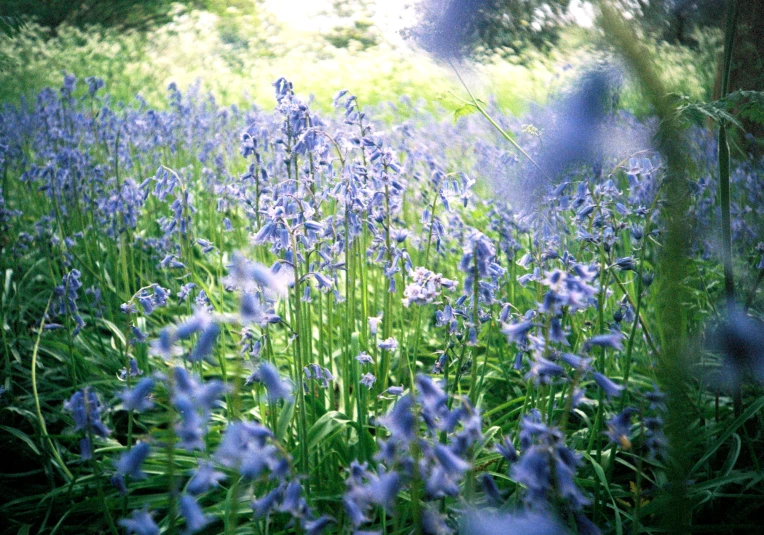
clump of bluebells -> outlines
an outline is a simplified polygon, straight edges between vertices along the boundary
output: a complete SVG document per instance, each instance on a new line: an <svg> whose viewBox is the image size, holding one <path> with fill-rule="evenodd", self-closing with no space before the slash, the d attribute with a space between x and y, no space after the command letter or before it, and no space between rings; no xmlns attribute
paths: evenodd
<svg viewBox="0 0 764 535"><path fill-rule="evenodd" d="M449 397L441 387L427 375L420 374L415 378L416 396L410 394L398 399L388 413L379 419L387 437L378 441L378 451L374 458L376 470L365 463L354 462L349 468L346 482L347 490L343 499L345 510L354 528L358 528L372 521L373 506L379 507L379 515L394 515L399 493L406 491L416 500L421 500L414 519L426 533L455 533L454 511L443 511L437 504L445 498L459 498L466 474L472 469L472 458L476 447L482 444L483 439L479 412L465 398L455 409L450 409Z"/></svg>

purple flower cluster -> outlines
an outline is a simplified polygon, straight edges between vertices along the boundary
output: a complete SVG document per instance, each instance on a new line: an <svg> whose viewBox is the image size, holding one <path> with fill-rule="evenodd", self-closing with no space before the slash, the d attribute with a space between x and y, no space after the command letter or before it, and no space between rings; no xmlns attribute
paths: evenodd
<svg viewBox="0 0 764 535"><path fill-rule="evenodd" d="M407 395L397 400L387 415L379 421L389 433L389 437L379 442L376 458L379 464L375 471L366 463L352 462L346 483L348 488L343 501L349 518L356 528L370 521L370 506L377 505L388 514L393 514L398 494L407 488L411 492L420 492L424 503L423 520L430 532L453 533L453 526L449 526L448 520L433 503L444 497L457 497L460 493L460 485L467 471L471 469L471 456L473 447L482 442L481 421L478 411L465 400L454 410L449 409L448 395L428 376L420 374L416 378L417 396Z"/></svg>
<svg viewBox="0 0 764 535"><path fill-rule="evenodd" d="M85 436L80 440L80 450L82 461L92 459L92 445L91 436L97 436L103 438L107 437L111 434L111 430L102 422L102 412L104 407L94 391L88 387L74 393L68 401L64 403L64 409L71 413L75 423L74 432L79 431L84 432Z"/></svg>

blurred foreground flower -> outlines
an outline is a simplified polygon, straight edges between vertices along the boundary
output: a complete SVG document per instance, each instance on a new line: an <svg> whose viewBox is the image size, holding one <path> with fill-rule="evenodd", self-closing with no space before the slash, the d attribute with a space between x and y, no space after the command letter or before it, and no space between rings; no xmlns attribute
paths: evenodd
<svg viewBox="0 0 764 535"><path fill-rule="evenodd" d="M479 25L485 23L481 12L490 6L491 2L487 0L425 0L418 6L421 10L420 25L411 31L412 35L421 47L437 57L444 59L455 59L462 55L467 47L475 40Z"/></svg>
<svg viewBox="0 0 764 535"><path fill-rule="evenodd" d="M709 341L709 348L722 354L723 362L720 371L719 386L726 387L736 387L742 382L749 378L759 382L764 382L764 322L747 314L743 309L736 306L731 309L727 321L718 326L712 334Z"/></svg>
<svg viewBox="0 0 764 535"><path fill-rule="evenodd" d="M466 535L562 535L569 533L567 529L548 515L523 513L496 513L481 511L474 511L469 513L463 518L461 534Z"/></svg>

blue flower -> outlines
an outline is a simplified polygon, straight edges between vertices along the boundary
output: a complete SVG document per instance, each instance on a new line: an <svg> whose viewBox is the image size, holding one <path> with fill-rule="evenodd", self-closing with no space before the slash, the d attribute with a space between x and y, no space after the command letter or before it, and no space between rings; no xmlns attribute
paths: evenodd
<svg viewBox="0 0 764 535"><path fill-rule="evenodd" d="M275 402L280 399L291 400L291 388L287 382L282 379L274 365L268 362L263 362L257 372L253 375L253 379L263 384L267 390L269 402Z"/></svg>
<svg viewBox="0 0 764 535"><path fill-rule="evenodd" d="M414 437L416 421L412 412L414 403L413 399L409 394L397 400L393 407L388 414L380 419L383 424L390 430L393 438L407 442Z"/></svg>
<svg viewBox="0 0 764 535"><path fill-rule="evenodd" d="M374 375L370 373L365 373L361 378L359 382L363 385L370 389L371 389L373 385L376 381L376 377Z"/></svg>
<svg viewBox="0 0 764 535"><path fill-rule="evenodd" d="M153 520L151 513L146 509L141 510L133 510L131 518L118 520L118 524L126 529L128 534L141 535L159 535L160 531L159 528Z"/></svg>
<svg viewBox="0 0 764 535"><path fill-rule="evenodd" d="M75 422L75 431L83 431L87 434L91 432L100 437L105 437L109 436L111 432L101 420L101 413L102 405L95 393L88 387L74 393L71 397L64 405L64 409L72 413L73 418ZM88 436L81 443L83 460L88 460L92 455L91 446Z"/></svg>
<svg viewBox="0 0 764 535"><path fill-rule="evenodd" d="M380 349L387 351L395 351L398 347L398 341L394 337L390 337L390 338L380 341L377 344Z"/></svg>
<svg viewBox="0 0 764 535"><path fill-rule="evenodd" d="M587 353L593 346L608 347L617 350L622 350L623 348L622 344L623 334L619 332L612 332L614 333L597 335L585 341L583 348Z"/></svg>
<svg viewBox="0 0 764 535"><path fill-rule="evenodd" d="M392 511L393 506L399 490L400 480L400 475L396 472L389 472L381 474L369 484L369 493L371 502L376 504L382 507L389 512Z"/></svg>
<svg viewBox="0 0 764 535"><path fill-rule="evenodd" d="M361 352L360 354L355 357L358 362L362 364L373 364L373 358L365 352Z"/></svg>
<svg viewBox="0 0 764 535"><path fill-rule="evenodd" d="M728 320L711 332L709 347L723 354L724 360L724 366L721 373L725 382L734 385L739 384L745 377L751 377L757 381L764 382L764 323L750 316L741 307L735 306L731 309Z"/></svg>
<svg viewBox="0 0 764 535"><path fill-rule="evenodd" d="M540 513L497 513L485 511L472 511L462 519L463 535L559 535L567 533L567 529L552 516Z"/></svg>
<svg viewBox="0 0 764 535"><path fill-rule="evenodd" d="M145 473L141 471L141 466L150 453L150 445L146 442L139 442L128 451L122 454L119 460L115 462L117 474L123 476L128 475L133 479L142 479L146 477Z"/></svg>
<svg viewBox="0 0 764 535"><path fill-rule="evenodd" d="M255 500L249 505L253 509L254 517L257 519L266 515L274 508L276 504L281 498L283 494L283 488L280 486L271 491L265 496L259 500Z"/></svg>
<svg viewBox="0 0 764 535"><path fill-rule="evenodd" d="M152 408L154 404L150 397L155 385L155 381L150 377L146 377L140 381L132 390L126 390L121 393L122 403L124 409L129 411L134 410L139 413L143 412Z"/></svg>
<svg viewBox="0 0 764 535"><path fill-rule="evenodd" d="M625 450L629 450L631 446L630 434L631 420L632 415L638 412L636 408L627 407L620 413L614 416L606 422L608 428L607 435L613 443L620 445Z"/></svg>
<svg viewBox="0 0 764 535"><path fill-rule="evenodd" d="M516 450L509 437L504 436L502 442L496 445L496 449L509 463L513 463L518 459L518 455Z"/></svg>
<svg viewBox="0 0 764 535"><path fill-rule="evenodd" d="M203 360L208 360L213 349L217 338L220 332L220 328L218 324L210 321L203 329L194 348L188 358L189 361L196 362Z"/></svg>
<svg viewBox="0 0 764 535"><path fill-rule="evenodd" d="M435 456L445 471L450 475L460 476L467 470L470 468L470 464L456 455L446 446L439 444L435 444Z"/></svg>
<svg viewBox="0 0 764 535"><path fill-rule="evenodd" d="M527 334L533 327L533 323L530 321L524 321L511 324L505 324L502 329L501 332L507 336L509 341L519 344L524 344L527 338Z"/></svg>
<svg viewBox="0 0 764 535"><path fill-rule="evenodd" d="M620 396L624 387L616 384L604 375L598 372L593 372L592 377L599 387L603 389L608 398L616 397Z"/></svg>
<svg viewBox="0 0 764 535"><path fill-rule="evenodd" d="M204 426L204 421L198 413L196 406L190 398L184 395L176 395L174 398L174 404L181 416L181 422L175 426L176 437L180 440L179 446L189 451L205 449L204 437L206 434Z"/></svg>
<svg viewBox="0 0 764 535"><path fill-rule="evenodd" d="M307 535L319 535L328 525L335 520L330 517L326 516L322 516L317 519L311 520L305 520L303 523L303 528L306 532Z"/></svg>
<svg viewBox="0 0 764 535"><path fill-rule="evenodd" d="M446 59L455 58L461 55L474 38L475 31L478 26L484 23L481 17L482 10L490 4L488 0L429 0L423 5L426 14L422 19L422 24L411 32L421 46L430 53Z"/></svg>
<svg viewBox="0 0 764 535"><path fill-rule="evenodd" d="M218 486L219 482L226 478L225 474L219 471L215 470L212 464L208 462L202 462L197 470L193 471L193 476L186 487L186 491L192 495L198 495L207 491L211 488Z"/></svg>
<svg viewBox="0 0 764 535"><path fill-rule="evenodd" d="M205 528L208 524L212 522L212 519L204 515L202 510L193 496L186 494L182 494L179 501L180 514L185 519L186 527L184 533L191 534L198 532Z"/></svg>

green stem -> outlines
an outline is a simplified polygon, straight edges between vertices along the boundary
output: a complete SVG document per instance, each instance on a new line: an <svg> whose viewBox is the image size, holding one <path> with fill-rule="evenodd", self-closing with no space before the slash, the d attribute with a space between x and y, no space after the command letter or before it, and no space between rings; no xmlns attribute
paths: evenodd
<svg viewBox="0 0 764 535"><path fill-rule="evenodd" d="M67 481L73 481L73 476L60 456L51 439L46 427L45 421L42 414L40 401L37 387L36 372L37 359L42 332L44 328L45 321L50 305L52 298L52 294L46 306L37 335L31 359L31 379L36 412L41 431L49 446L51 453L56 460Z"/></svg>

